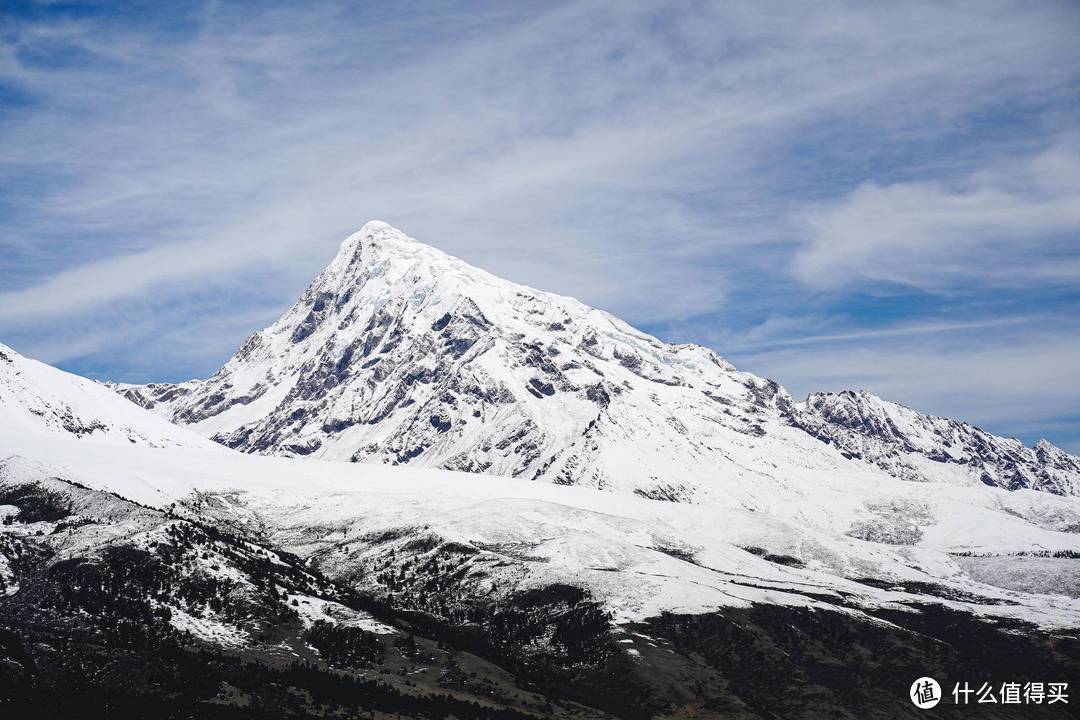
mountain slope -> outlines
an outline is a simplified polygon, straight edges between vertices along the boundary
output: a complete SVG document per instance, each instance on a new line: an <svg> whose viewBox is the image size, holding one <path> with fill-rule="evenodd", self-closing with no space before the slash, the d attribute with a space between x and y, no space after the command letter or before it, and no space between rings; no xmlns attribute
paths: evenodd
<svg viewBox="0 0 1080 720"><path fill-rule="evenodd" d="M147 448L88 444L71 439L0 437L0 457L41 468L38 477L59 477L213 525L295 553L331 577L357 583L358 589L387 593L395 605L415 602L420 596L407 588L407 580L434 581L442 602L505 598L516 591L566 584L586 589L621 622L636 622L666 611L694 612L759 603L799 606L835 604L867 608L915 602L924 595L976 614L1028 620L1053 627L1080 627L1080 567L1073 556L1080 525L1080 500L1027 490L1011 492L982 485L914 484L882 475L876 484L847 478L794 481L765 509L747 510L738 496L703 505L671 503L587 489L431 469L296 460L184 448ZM1059 567L1049 586L1036 573L1025 588L1015 580L1039 564ZM974 561L993 560L999 571L1012 567L1017 577L1006 582Z"/></svg>
<svg viewBox="0 0 1080 720"><path fill-rule="evenodd" d="M816 707L823 717L916 717L905 693L918 675L1044 679L1080 662L1080 567L1075 550L1080 524L1080 499L1024 489L905 482L842 456L836 473L809 470L755 483L723 482L708 504L675 503L578 487L433 469L246 455L224 449L86 442L74 433L0 432L0 711L30 709L43 717L115 716L118 706L142 717L322 717L391 712L407 717L777 717ZM28 395L69 405L51 373L23 377ZM786 427L814 447L829 448L798 428ZM30 381L45 379L49 394Z"/></svg>
<svg viewBox="0 0 1080 720"><path fill-rule="evenodd" d="M749 484L780 484L790 476L888 472L902 478L1076 493L1080 487L1080 461L1052 448L1026 452L988 434L964 430L965 441L996 447L993 457L969 450L966 464L950 461L943 436L924 436L928 445L917 463L908 455L888 461L892 440L879 426L846 422L821 398L798 407L777 383L738 371L712 351L699 346L666 344L575 300L504 281L408 237L384 223L372 222L343 242L337 256L289 311L270 327L252 335L220 371L206 381L172 385L124 386L118 389L130 399L223 444L247 452L427 466L634 492L648 497L700 502L716 494L743 493Z"/></svg>
<svg viewBox="0 0 1080 720"><path fill-rule="evenodd" d="M338 603L332 617L352 618L344 591L409 622L410 631L497 663L551 700L571 699L622 717L681 716L704 702L707 717L770 718L781 705L794 717L800 707L824 708L822 717L916 717L905 694L912 678L928 672L950 678L981 672L1033 680L1076 666L1080 653L1073 637L1080 622L1080 566L1074 552L1080 521L1080 500L1032 491L903 482L883 475L880 483L792 485L769 512L745 510L735 498L723 505L680 504L544 483L426 469L288 459L181 448L162 449L88 444L72 439L0 436L0 513L16 520L0 527L0 568L10 600L0 599L0 645L6 620L24 645L41 654L37 617L55 607L75 610L47 627L61 641L77 618L107 630L114 616L84 602L86 593L51 568L75 557L91 581L102 571L123 577L132 548L147 553L150 569L161 567L173 585L149 581L156 599L207 646L255 658L313 657L319 641L306 632L311 610ZM415 679L456 682L451 658L397 660L407 689ZM216 586L240 614L196 594L216 565L252 594L236 594L230 581ZM13 551L8 539L54 547L61 555L27 569L25 549ZM239 683L230 672L222 685L199 686L200 697L226 696ZM270 584L251 576L249 562L280 577ZM146 604L139 584L121 608ZM371 677L362 656L344 666ZM546 716L583 717L564 705ZM111 492L164 510L120 503ZM42 512L58 506L70 517L45 517ZM244 693L265 692L260 684L243 683ZM136 688L153 679L138 671ZM312 589L322 577L336 586ZM5 651L0 646L0 696Z"/></svg>
<svg viewBox="0 0 1080 720"><path fill-rule="evenodd" d="M950 481L957 477L1011 490L1029 488L1064 495L1080 495L1080 458L1069 455L1042 439L1031 449L1014 439L995 436L963 422L921 414L901 405L885 401L868 392L840 392L811 394L795 416L795 422L809 433L839 449L845 456L864 459L900 479L918 481Z"/></svg>
<svg viewBox="0 0 1080 720"><path fill-rule="evenodd" d="M422 637L386 608L378 609L380 620L367 611L373 603L305 567L298 558L197 518L183 518L57 477L54 468L16 456L0 460L0 675L0 712L18 717L289 718L360 716L362 711L426 718L456 717L526 720L549 698L519 691L520 683L501 668L446 643ZM558 714L584 718L605 717L602 713L564 711Z"/></svg>
<svg viewBox="0 0 1080 720"><path fill-rule="evenodd" d="M24 357L0 343L0 425L5 433L28 433L81 438L93 442L118 443L163 447L168 446L213 447L205 438L152 415L97 383Z"/></svg>

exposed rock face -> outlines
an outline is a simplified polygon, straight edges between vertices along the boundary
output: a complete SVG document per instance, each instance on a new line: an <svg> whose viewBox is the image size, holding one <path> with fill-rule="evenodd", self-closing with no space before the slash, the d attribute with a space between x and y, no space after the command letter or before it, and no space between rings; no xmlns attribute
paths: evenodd
<svg viewBox="0 0 1080 720"><path fill-rule="evenodd" d="M940 481L958 477L1012 490L1028 488L1064 495L1080 495L1080 459L1069 455L1044 440L1031 449L1014 439L998 437L963 422L921 414L904 406L886 401L866 392L845 391L840 393L816 393L809 396L802 411L795 416L795 422L806 431L837 448L846 456L865 460L901 479L917 481Z"/></svg>
<svg viewBox="0 0 1080 720"><path fill-rule="evenodd" d="M1080 490L1080 461L1050 446L1035 451L956 422L927 418L864 394L816 395L800 406L775 382L741 372L706 347L664 343L575 300L504 281L408 237L384 223L372 222L342 243L339 254L281 320L252 336L218 373L204 382L117 387L128 398L227 446L248 452L426 466L620 490L659 499L695 501L729 483L783 482L786 477L816 472L887 472L901 478L1030 488L1073 494Z"/></svg>

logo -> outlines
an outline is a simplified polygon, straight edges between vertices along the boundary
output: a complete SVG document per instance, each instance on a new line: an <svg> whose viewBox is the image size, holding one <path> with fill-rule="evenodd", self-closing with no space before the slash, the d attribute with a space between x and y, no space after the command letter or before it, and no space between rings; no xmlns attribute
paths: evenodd
<svg viewBox="0 0 1080 720"><path fill-rule="evenodd" d="M942 696L940 686L937 681L929 677L923 677L918 679L912 684L909 696L915 706L921 709L929 709L935 707L940 701Z"/></svg>

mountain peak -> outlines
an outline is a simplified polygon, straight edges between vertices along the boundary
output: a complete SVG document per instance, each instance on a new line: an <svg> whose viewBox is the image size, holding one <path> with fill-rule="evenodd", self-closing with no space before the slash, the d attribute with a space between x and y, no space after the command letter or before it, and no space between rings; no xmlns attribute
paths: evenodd
<svg viewBox="0 0 1080 720"><path fill-rule="evenodd" d="M364 299L380 305L392 295L399 300L407 300L414 305L437 301L437 296L447 297L466 286L477 292L483 287L512 285L437 248L419 241L383 221L372 220L342 242L336 257L309 287L299 305L307 305L334 297L339 310L352 299L359 299L358 291L363 288Z"/></svg>
<svg viewBox="0 0 1080 720"><path fill-rule="evenodd" d="M337 255L323 273L335 274L345 270L355 271L373 264L388 256L392 257L402 254L411 255L421 248L436 250L424 245L387 223L377 220L371 220L341 242Z"/></svg>
<svg viewBox="0 0 1080 720"><path fill-rule="evenodd" d="M365 242L396 242L419 243L388 223L380 220L370 220L357 231L343 240L339 247L339 254L355 252L357 246Z"/></svg>
<svg viewBox="0 0 1080 720"><path fill-rule="evenodd" d="M742 372L701 346L667 344L579 301L504 280L410 237L382 221L371 221L343 242L340 253L290 310L268 329L254 335L218 373L202 384L136 389L141 403L228 446L250 452L430 466L627 491L651 498L698 501L710 494L738 494L749 508L758 506L772 483L812 468L857 474L882 470L903 479L948 479L956 483L1040 488L1071 495L1080 483L1070 466L1051 478L1034 452L966 425L921 414L863 391L811 395L800 408L777 383Z"/></svg>

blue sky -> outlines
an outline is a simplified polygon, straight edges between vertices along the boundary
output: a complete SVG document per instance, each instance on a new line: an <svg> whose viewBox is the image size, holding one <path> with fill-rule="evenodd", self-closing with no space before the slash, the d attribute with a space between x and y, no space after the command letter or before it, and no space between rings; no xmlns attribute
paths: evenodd
<svg viewBox="0 0 1080 720"><path fill-rule="evenodd" d="M1041 436L1080 452L1080 49L1080 7L1071 2L870 3L620 2L227 3L7 2L0 11L0 338L21 352L92 377L133 381L176 380L213 373L251 331L271 323L329 260L343 237L374 217L509 279L579 297L668 340L706 343L744 369L775 378L795 394L853 387L1032 442Z"/></svg>

